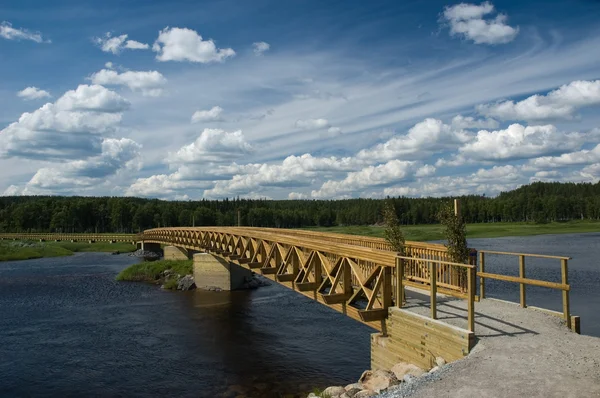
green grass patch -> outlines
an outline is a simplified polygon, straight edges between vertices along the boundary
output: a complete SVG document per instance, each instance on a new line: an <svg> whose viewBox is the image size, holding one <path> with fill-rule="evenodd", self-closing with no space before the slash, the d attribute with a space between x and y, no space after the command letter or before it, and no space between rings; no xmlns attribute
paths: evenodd
<svg viewBox="0 0 600 398"><path fill-rule="evenodd" d="M164 271L171 270L173 273L182 275L193 274L193 260L161 260L159 261L148 261L135 264L125 269L118 274L116 278L119 281L133 281L156 282L160 282Z"/></svg>
<svg viewBox="0 0 600 398"><path fill-rule="evenodd" d="M33 259L49 257L69 256L73 254L73 252L65 248L58 246L50 245L43 242L23 241L2 241L0 244L0 261L12 261Z"/></svg>
<svg viewBox="0 0 600 398"><path fill-rule="evenodd" d="M600 232L600 221L569 221L567 222L556 222L544 224L528 223L489 223L467 224L467 238L488 238L514 236L527 236L549 234ZM444 240L443 229L440 224L432 224L430 225L401 225L401 228L407 240L414 241L421 241ZM378 226L345 226L347 227L313 228L306 229L325 232L341 233L366 236L383 237L384 227Z"/></svg>

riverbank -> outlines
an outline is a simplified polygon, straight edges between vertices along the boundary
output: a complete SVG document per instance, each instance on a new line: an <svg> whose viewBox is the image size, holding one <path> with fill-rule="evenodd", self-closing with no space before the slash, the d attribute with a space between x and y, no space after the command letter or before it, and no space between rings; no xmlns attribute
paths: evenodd
<svg viewBox="0 0 600 398"><path fill-rule="evenodd" d="M51 257L70 256L77 252L115 252L126 253L136 251L136 246L128 243L116 243L112 244L108 242L89 243L85 242L47 242L25 241L0 241L0 261L13 261L34 259Z"/></svg>
<svg viewBox="0 0 600 398"><path fill-rule="evenodd" d="M160 260L158 261L146 261L135 264L121 271L116 278L117 281L145 282L162 285L163 289L175 290L184 285L179 283L185 278L193 275L193 260ZM180 290L190 290L193 283L193 278L190 284L186 284L185 289L181 288Z"/></svg>
<svg viewBox="0 0 600 398"><path fill-rule="evenodd" d="M600 221L569 221L567 222L554 222L545 224L527 223L487 223L467 224L467 238L489 238L519 236L528 236L550 234L585 233L592 232L600 232ZM401 225L401 228L404 233L407 240L416 241L423 241L444 240L443 227L439 224L432 224L430 225ZM322 227L306 228L304 229L324 232L379 237L383 237L384 230L384 226L341 226L339 227Z"/></svg>

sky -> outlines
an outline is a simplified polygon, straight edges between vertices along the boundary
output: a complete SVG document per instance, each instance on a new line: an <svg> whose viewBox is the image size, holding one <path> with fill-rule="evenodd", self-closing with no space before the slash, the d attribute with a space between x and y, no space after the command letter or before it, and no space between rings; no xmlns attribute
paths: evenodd
<svg viewBox="0 0 600 398"><path fill-rule="evenodd" d="M448 1L262 0L146 1L22 0L0 2L0 195L133 196L182 200L233 198L312 199L401 196L419 197L473 194L491 196L535 181L598 182L600 175L600 0L501 1L464 3Z"/></svg>

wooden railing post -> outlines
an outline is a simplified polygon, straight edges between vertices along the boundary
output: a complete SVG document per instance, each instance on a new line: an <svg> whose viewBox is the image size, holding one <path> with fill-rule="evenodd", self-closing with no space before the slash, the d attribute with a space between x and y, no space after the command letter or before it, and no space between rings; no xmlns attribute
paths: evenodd
<svg viewBox="0 0 600 398"><path fill-rule="evenodd" d="M437 290L437 265L433 262L429 262L430 282L430 293L431 319L437 319L437 304L436 300Z"/></svg>
<svg viewBox="0 0 600 398"><path fill-rule="evenodd" d="M485 272L485 253L483 252L479 252L479 270L481 273ZM485 278L481 276L479 277L480 293L480 297L481 299L485 298Z"/></svg>
<svg viewBox="0 0 600 398"><path fill-rule="evenodd" d="M569 290L563 290L563 314L568 328L571 329L570 303L569 302ZM562 284L567 285L568 283L568 259L561 259L561 268Z"/></svg>
<svg viewBox="0 0 600 398"><path fill-rule="evenodd" d="M473 267L468 269L467 277L468 279L468 330L474 333L475 329L475 322L474 320L475 316L474 312L475 292L476 269L477 268Z"/></svg>
<svg viewBox="0 0 600 398"><path fill-rule="evenodd" d="M526 308L526 286L524 283L520 283L520 304L522 308ZM525 258L522 254L519 257L519 277L521 278L525 278Z"/></svg>
<svg viewBox="0 0 600 398"><path fill-rule="evenodd" d="M404 288L403 284L404 272L404 260L397 257L395 261L396 263L396 305L399 309L403 306L404 302Z"/></svg>

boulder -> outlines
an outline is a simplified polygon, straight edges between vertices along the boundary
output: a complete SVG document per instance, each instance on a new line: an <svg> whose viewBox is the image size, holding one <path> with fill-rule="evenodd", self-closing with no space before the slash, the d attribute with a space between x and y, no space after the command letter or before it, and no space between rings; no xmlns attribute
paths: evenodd
<svg viewBox="0 0 600 398"><path fill-rule="evenodd" d="M446 363L445 359L441 357L436 357L435 361L437 366L440 367L444 366Z"/></svg>
<svg viewBox="0 0 600 398"><path fill-rule="evenodd" d="M324 396L332 398L336 398L341 397L339 396L343 394L347 391L343 388L345 387L337 386L332 386L327 388L323 391L322 396Z"/></svg>
<svg viewBox="0 0 600 398"><path fill-rule="evenodd" d="M390 387L391 386L399 384L399 379L395 375L395 374L389 371L381 370L372 371L368 370L363 373L359 381L363 386L364 389L374 391L378 393Z"/></svg>
<svg viewBox="0 0 600 398"><path fill-rule="evenodd" d="M430 371L429 369L429 373L433 373L437 372L440 368L437 366L433 367Z"/></svg>
<svg viewBox="0 0 600 398"><path fill-rule="evenodd" d="M416 377L409 374L405 374L403 378L403 382L408 383L412 382L415 378Z"/></svg>
<svg viewBox="0 0 600 398"><path fill-rule="evenodd" d="M426 371L413 364L408 363L404 362L399 362L391 368L391 372L395 375L397 379L402 380L405 375L410 375L415 377L419 377L426 373Z"/></svg>
<svg viewBox="0 0 600 398"><path fill-rule="evenodd" d="M308 398L318 398L318 397L315 393L311 392L307 397Z"/></svg>
<svg viewBox="0 0 600 398"><path fill-rule="evenodd" d="M353 383L346 386L345 387L346 391L348 391L352 389L357 389L362 390L363 388L362 384L360 383Z"/></svg>
<svg viewBox="0 0 600 398"><path fill-rule="evenodd" d="M373 397L377 395L374 391L365 389L355 394L353 398L368 398Z"/></svg>
<svg viewBox="0 0 600 398"><path fill-rule="evenodd" d="M355 396L358 392L362 391L362 388L356 388L356 387L354 388L346 389L346 395L351 398Z"/></svg>
<svg viewBox="0 0 600 398"><path fill-rule="evenodd" d="M178 284L177 289L186 291L194 289L196 287L195 284L194 279L192 275L186 275L184 276L178 280Z"/></svg>

